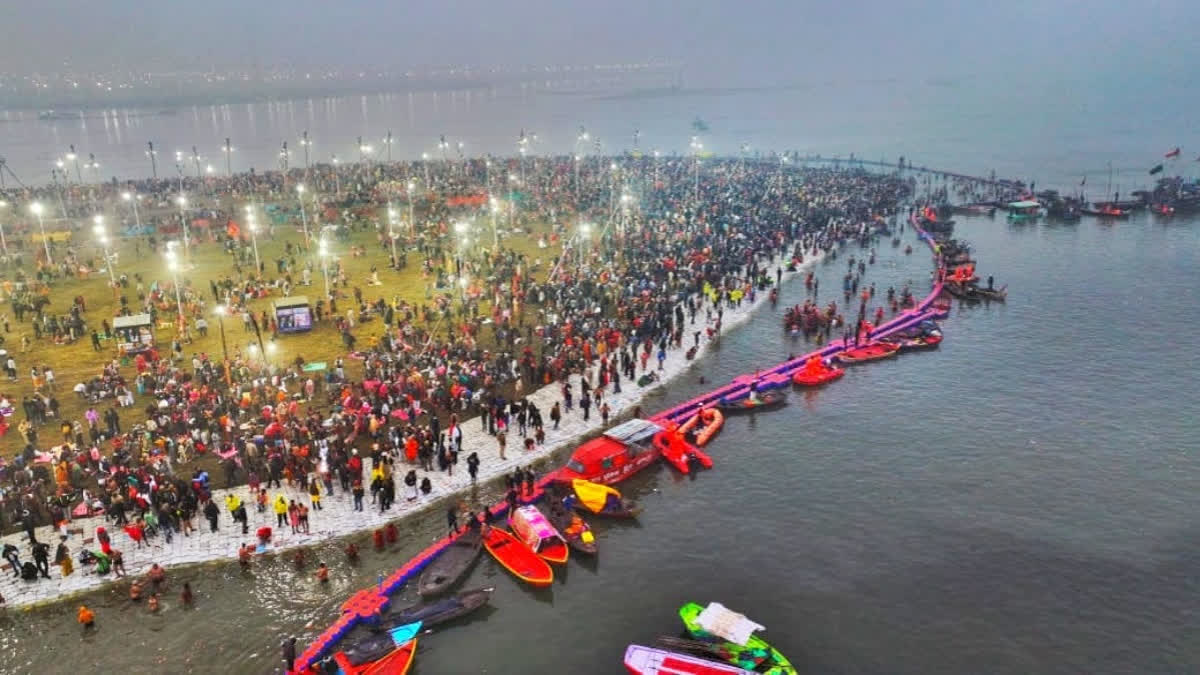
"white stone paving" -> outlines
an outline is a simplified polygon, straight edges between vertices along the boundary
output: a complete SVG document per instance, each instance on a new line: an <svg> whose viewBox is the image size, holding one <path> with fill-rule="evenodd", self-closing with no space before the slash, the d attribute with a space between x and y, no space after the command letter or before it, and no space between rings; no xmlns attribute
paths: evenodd
<svg viewBox="0 0 1200 675"><path fill-rule="evenodd" d="M420 478L428 474L434 487L431 493L406 502L407 488L400 480L409 467L404 464L397 465L397 498L391 510L382 513L364 497L364 512L354 512L352 497L335 483L335 495L322 494L322 511L310 510L310 534L292 534L289 525L279 529L270 502L264 513L258 513L247 486L232 489L247 506L250 534L244 535L223 506L228 490L214 489L213 498L221 508L218 533L209 532L207 520L199 513L194 519L195 528L189 538L177 533L169 545L159 533L140 548L122 530L101 518L76 519L69 526L72 533L67 542L75 565L72 576L63 578L59 568L51 564L50 579L26 582L21 580L0 560L0 591L10 608L53 601L82 591L91 590L116 581L112 573L101 577L77 562L82 548L99 549L99 542L92 541L97 526L104 526L110 534L112 546L122 552L129 575L143 574L156 562L168 568L223 559L234 560L242 543L256 543L255 532L261 526L273 527L272 549L278 551L309 545L383 526L388 522L421 511L445 497L466 492L471 487L465 459L473 451L481 458L478 479L481 484L536 461L602 427L595 402L587 423L577 405L569 414L564 408L559 430L554 430L548 414L554 402L561 401L561 383L555 382L527 395L543 412L546 444L527 453L514 423L509 429L505 460L500 460L496 438L484 433L477 417L464 422L462 450L453 477L438 471L417 473ZM610 405L610 422L629 412L648 393L684 372L691 362L684 357L694 329L704 330L704 311L698 312L696 327L685 331L682 349L669 349L659 381L643 388L623 377L620 395L607 390L603 399ZM723 317L722 334L748 320L755 308L768 301L768 293L756 293L754 304L744 300L739 308L726 308ZM12 542L20 549L21 562L32 559L27 537L21 533L3 537L0 544ZM272 504L277 494L311 506L307 493L285 487L268 491ZM59 541L58 532L47 526L36 529L37 540L50 544L51 559ZM809 257L798 272L783 274L785 279L808 270L820 257ZM702 357L711 341L702 338L695 359ZM571 376L576 403L580 390L578 374ZM647 368L656 368L657 360L651 357Z"/></svg>

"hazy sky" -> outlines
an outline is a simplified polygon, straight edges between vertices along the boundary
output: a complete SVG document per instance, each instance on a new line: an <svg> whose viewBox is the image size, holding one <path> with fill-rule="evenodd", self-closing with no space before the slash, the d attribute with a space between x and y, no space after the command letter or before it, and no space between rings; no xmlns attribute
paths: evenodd
<svg viewBox="0 0 1200 675"><path fill-rule="evenodd" d="M724 85L801 82L831 78L1060 75L1112 72L1114 77L1151 68L1188 72L1197 55L1200 3L1195 0L1125 0L891 1L735 1L697 0L692 2L535 0L406 2L402 0L99 0L0 0L3 5L0 53L5 71L59 70L67 60L77 67L133 66L152 60L158 67L244 65L386 65L597 63L663 58L687 63L687 84Z"/></svg>

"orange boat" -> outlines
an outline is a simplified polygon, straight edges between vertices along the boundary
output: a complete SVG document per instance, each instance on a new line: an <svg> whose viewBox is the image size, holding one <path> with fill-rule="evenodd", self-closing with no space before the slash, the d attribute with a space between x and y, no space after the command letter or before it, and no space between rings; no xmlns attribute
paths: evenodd
<svg viewBox="0 0 1200 675"><path fill-rule="evenodd" d="M844 369L827 367L819 356L813 356L806 361L804 367L793 374L792 379L793 383L799 386L813 387L822 385L840 378L844 375Z"/></svg>
<svg viewBox="0 0 1200 675"><path fill-rule="evenodd" d="M694 442L696 446L704 446L723 425L724 416L720 411L714 408L704 408L683 423L679 428L680 433L685 434L694 432ZM702 428L696 429L699 424L703 424Z"/></svg>
<svg viewBox="0 0 1200 675"><path fill-rule="evenodd" d="M836 359L843 363L862 363L891 357L896 355L899 350L899 345L885 342L878 342L848 349L836 355Z"/></svg>
<svg viewBox="0 0 1200 675"><path fill-rule="evenodd" d="M553 581L553 571L550 565L509 532L493 527L484 537L484 547L502 566L519 579L533 586L549 586Z"/></svg>
<svg viewBox="0 0 1200 675"><path fill-rule="evenodd" d="M377 661L356 666L352 665L344 653L339 652L333 657L340 670L344 675L406 675L409 671L415 658L417 639L412 638L383 658Z"/></svg>
<svg viewBox="0 0 1200 675"><path fill-rule="evenodd" d="M513 534L541 558L549 562L562 564L568 560L569 548L564 537L546 518L537 508L531 505L524 505L516 508L510 513L508 522Z"/></svg>

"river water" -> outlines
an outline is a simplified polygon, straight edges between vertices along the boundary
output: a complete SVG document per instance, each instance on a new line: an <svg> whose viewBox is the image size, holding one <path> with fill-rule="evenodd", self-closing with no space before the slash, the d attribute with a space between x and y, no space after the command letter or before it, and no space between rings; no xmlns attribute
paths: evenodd
<svg viewBox="0 0 1200 675"><path fill-rule="evenodd" d="M415 673L617 673L624 645L678 632L677 606L688 600L724 602L767 626L766 636L807 673L1197 672L1200 668L1199 606L1200 464L1196 454L1198 387L1188 364L1200 348L1193 321L1200 279L1200 240L1194 219L1157 220L1143 214L1121 223L1008 225L1002 218L960 218L957 234L974 244L982 273L1009 285L1008 303L955 307L945 324L946 340L939 350L859 367L825 390L794 393L783 411L731 420L710 448L716 468L689 480L654 467L621 487L647 507L637 523L594 522L602 549L596 565L572 560L550 591L530 592L486 559L468 584L496 586L493 610L422 640ZM313 558L331 562L333 582L323 589L285 561L262 561L248 576L226 563L175 573L197 587L197 609L183 611L171 597L157 617L131 607L116 590L90 597L101 621L97 633L80 637L70 605L0 615L5 672L65 672L80 658L99 667L148 672L268 672L278 667L278 640L288 633L308 638L334 619L346 596L398 566L442 533L441 512L401 525L402 544L384 554L365 552L358 568L347 567L337 545L322 546ZM777 311L767 308L724 339L720 349L645 404L650 411L684 400L717 383L807 349L782 335ZM732 97L712 96L701 101L634 103L608 125L648 128L655 109L662 129L669 111L681 137L691 116L701 114L733 144L738 127L768 139L796 116L752 105L739 117ZM875 129L851 146L860 122L880 112L847 112L844 127L821 148L813 135L812 150L906 152L919 163L984 173L993 163L972 160L968 145L930 123L910 141L914 147L942 144L924 158L881 136L911 131L918 113L904 113L898 127ZM931 263L922 248L909 257L885 245L867 277L881 290L910 281L923 290ZM1082 169L1101 167L1091 143L1077 156L1061 144L1031 152L1030 165L1064 186ZM544 118L571 134L581 117L579 105L545 99ZM978 154L1022 176L1016 148L989 137ZM838 289L845 255L819 267L822 289ZM783 302L801 302L802 283L785 286ZM478 111L481 130L508 127L491 116ZM769 147L791 147L797 130Z"/></svg>

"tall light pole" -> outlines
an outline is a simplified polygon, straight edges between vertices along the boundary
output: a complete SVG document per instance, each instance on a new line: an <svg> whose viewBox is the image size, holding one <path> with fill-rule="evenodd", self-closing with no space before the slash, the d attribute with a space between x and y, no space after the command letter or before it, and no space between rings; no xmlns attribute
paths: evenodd
<svg viewBox="0 0 1200 675"><path fill-rule="evenodd" d="M438 146L443 156L443 162L448 163L447 151L449 146L449 144L446 140L444 135L442 135L439 142Z"/></svg>
<svg viewBox="0 0 1200 675"><path fill-rule="evenodd" d="M192 147L192 158L195 169L197 179L202 178L202 174L201 159L197 148L194 144Z"/></svg>
<svg viewBox="0 0 1200 675"><path fill-rule="evenodd" d="M182 193L178 196L176 201L179 207L185 254L185 258L190 259L190 254L189 231L186 214L186 210L188 202L186 196Z"/></svg>
<svg viewBox="0 0 1200 675"><path fill-rule="evenodd" d="M654 172L654 185L656 189L659 181L659 159L661 155L659 150L655 149L653 152Z"/></svg>
<svg viewBox="0 0 1200 675"><path fill-rule="evenodd" d="M581 159L580 148L581 144L585 144L589 137L589 135L581 125L580 132L576 139L574 158L575 190L576 199L578 202L580 190L580 179L579 172ZM586 149L586 145L582 146Z"/></svg>
<svg viewBox="0 0 1200 675"><path fill-rule="evenodd" d="M231 139L227 137L224 144L223 150L225 158L227 177L232 177L231 164L231 154L233 150L231 143Z"/></svg>
<svg viewBox="0 0 1200 675"><path fill-rule="evenodd" d="M53 265L53 260L45 230L43 216L44 208L41 203L35 201L29 207L32 213L37 217L43 241L47 262L49 265Z"/></svg>
<svg viewBox="0 0 1200 675"><path fill-rule="evenodd" d="M331 297L327 265L327 261L329 253L327 242L324 232L322 232L319 239L319 246L318 250L321 261L325 290L325 297L327 300Z"/></svg>
<svg viewBox="0 0 1200 675"><path fill-rule="evenodd" d="M5 257L7 258L8 252L6 240L2 222L0 222L0 249ZM4 200L0 200L0 209L7 207L8 203Z"/></svg>
<svg viewBox="0 0 1200 675"><path fill-rule="evenodd" d="M101 181L99 173L100 165L95 158L94 153L89 153L89 157L88 161L85 165L85 168L91 169L96 183L98 186Z"/></svg>
<svg viewBox="0 0 1200 675"><path fill-rule="evenodd" d="M407 183L407 192L409 212L410 236L415 237L414 201L414 195L415 185L414 181L410 179Z"/></svg>
<svg viewBox="0 0 1200 675"><path fill-rule="evenodd" d="M214 314L218 317L219 329L221 337L224 359L227 363L229 359L226 337L223 320L228 311L227 307L224 304L214 307Z"/></svg>
<svg viewBox="0 0 1200 675"><path fill-rule="evenodd" d="M94 222L93 231L101 245L104 255L106 268L110 277L110 281L112 288L116 289L116 282L112 259L109 248L109 241L103 221L103 216L97 213L93 218Z"/></svg>
<svg viewBox="0 0 1200 675"><path fill-rule="evenodd" d="M180 265L176 254L174 244L177 242L168 242L165 254L168 268L172 274L177 302L178 318L179 324L178 333L181 334L186 330L186 321L183 308L181 292L178 273Z"/></svg>
<svg viewBox="0 0 1200 675"><path fill-rule="evenodd" d="M497 218L497 214L499 210L499 203L495 196L489 196L489 202L492 228L493 232L493 249L498 250L499 243L498 241Z"/></svg>
<svg viewBox="0 0 1200 675"><path fill-rule="evenodd" d="M428 152L422 152L421 156L424 169L425 183L427 186L431 186L429 165L430 157Z"/></svg>
<svg viewBox="0 0 1200 675"><path fill-rule="evenodd" d="M384 139L383 140L386 150L386 158L389 165L392 161L392 153L391 155L393 141L393 137L392 132L388 130Z"/></svg>
<svg viewBox="0 0 1200 675"><path fill-rule="evenodd" d="M700 153L704 146L700 141L698 136L693 136L691 142L690 146L693 152L694 161L693 165L694 181L694 199L698 200L698 191L699 187L698 174L700 158Z"/></svg>
<svg viewBox="0 0 1200 675"><path fill-rule="evenodd" d="M122 198L123 200L132 204L133 213L135 217L135 223L138 228L140 234L141 226L140 215L138 207L138 200L141 199L139 195L127 191L122 193Z"/></svg>
<svg viewBox="0 0 1200 675"><path fill-rule="evenodd" d="M69 153L65 156L68 160L73 162L77 177L77 183L81 185L83 184L80 165L78 159L78 155L75 150L75 147L72 143L69 147Z"/></svg>
<svg viewBox="0 0 1200 675"><path fill-rule="evenodd" d="M306 130L302 132L302 136L300 142L304 152L305 169L306 177L310 169L309 156L309 146L312 144L308 137L308 131Z"/></svg>
<svg viewBox="0 0 1200 675"><path fill-rule="evenodd" d="M306 211L304 205L304 193L306 189L304 184L298 184L296 188L302 219L302 223L305 246L307 248L309 241L309 235Z"/></svg>
<svg viewBox="0 0 1200 675"><path fill-rule="evenodd" d="M331 162L333 166L333 170L335 179L335 193L340 199L340 182L339 161L335 154L331 154Z"/></svg>
<svg viewBox="0 0 1200 675"><path fill-rule="evenodd" d="M258 226L256 222L256 217L252 206L248 205L244 208L246 208L248 227L251 233L253 251L255 262L255 278L261 273L261 266L257 244L257 236Z"/></svg>
<svg viewBox="0 0 1200 675"><path fill-rule="evenodd" d="M6 240L2 222L0 222L0 249L5 257L7 258L8 252ZM4 200L0 200L0 209L7 207L8 203Z"/></svg>
<svg viewBox="0 0 1200 675"><path fill-rule="evenodd" d="M396 248L396 242L397 234L395 230L396 216L396 211L389 200L387 207L388 223L388 235L390 242L390 247L394 265L398 264Z"/></svg>
<svg viewBox="0 0 1200 675"><path fill-rule="evenodd" d="M148 147L146 153L150 160L152 169L152 178L157 179L156 153L153 142L150 141L147 143Z"/></svg>

